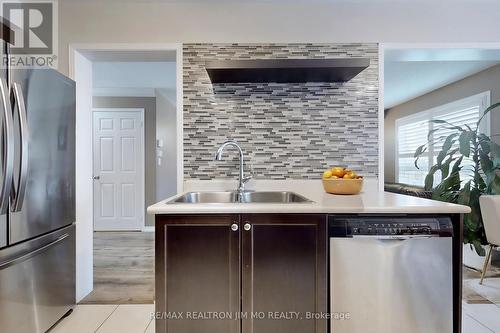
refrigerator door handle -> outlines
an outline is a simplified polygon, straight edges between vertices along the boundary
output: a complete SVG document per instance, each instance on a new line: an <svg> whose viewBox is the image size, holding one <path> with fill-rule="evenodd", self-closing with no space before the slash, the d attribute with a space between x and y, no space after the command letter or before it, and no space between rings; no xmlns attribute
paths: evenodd
<svg viewBox="0 0 500 333"><path fill-rule="evenodd" d="M14 82L12 92L13 109L18 111L20 131L20 139L21 143L20 147L21 153L20 162L20 169L17 181L17 188L14 180L12 183L11 208L12 213L21 211L24 200L27 181L28 168L29 132L26 108L21 85Z"/></svg>
<svg viewBox="0 0 500 333"><path fill-rule="evenodd" d="M2 166L3 182L0 188L0 214L5 214L8 212L9 204L9 196L13 179L14 157L14 138L13 121L11 105L9 97L9 92L7 82L4 78L0 78L0 103L2 108L3 118L2 126L3 136L3 164Z"/></svg>
<svg viewBox="0 0 500 333"><path fill-rule="evenodd" d="M64 234L56 239L32 251L14 259L8 261L1 264L0 265L0 270L11 266L18 263L22 262L31 258L38 254L59 243L65 239L69 236L68 234Z"/></svg>

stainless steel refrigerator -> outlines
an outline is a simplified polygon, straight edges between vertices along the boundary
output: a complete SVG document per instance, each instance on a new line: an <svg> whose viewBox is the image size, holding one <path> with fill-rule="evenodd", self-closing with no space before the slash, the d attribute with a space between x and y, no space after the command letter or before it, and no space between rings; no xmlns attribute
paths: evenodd
<svg viewBox="0 0 500 333"><path fill-rule="evenodd" d="M75 302L75 85L73 81L51 69L24 69L2 68L0 72L0 262L0 332L33 333L46 331L70 310ZM8 44L2 41L2 55L9 52Z"/></svg>

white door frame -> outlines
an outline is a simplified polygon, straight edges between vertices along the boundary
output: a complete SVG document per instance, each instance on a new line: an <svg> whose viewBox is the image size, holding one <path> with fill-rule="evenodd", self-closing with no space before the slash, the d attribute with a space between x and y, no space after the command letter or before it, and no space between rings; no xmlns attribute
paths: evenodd
<svg viewBox="0 0 500 333"><path fill-rule="evenodd" d="M379 102L379 112L378 116L379 134L379 190L384 192L384 186L385 178L384 171L385 163L384 148L385 142L384 119L385 108L384 107L384 77L385 55L385 50L398 49L479 49L500 49L500 43L496 42L491 43L487 42L481 43L379 43L379 94L378 98Z"/></svg>
<svg viewBox="0 0 500 333"><path fill-rule="evenodd" d="M141 176L142 194L140 200L140 204L142 212L142 222L138 229L134 229L134 231L143 230L146 226L146 214L145 193L146 189L145 178L146 167L145 158L146 147L145 142L145 108L104 108L93 108L91 113L100 112L139 112L141 116L141 120L142 124L141 128L142 150L141 158L142 172ZM95 151L92 145L92 163L94 166ZM93 226L95 231L95 220ZM92 132L94 134L95 127ZM92 208L95 210L95 207Z"/></svg>
<svg viewBox="0 0 500 333"><path fill-rule="evenodd" d="M177 148L177 192L181 192L183 188L183 82L182 43L151 43L147 44L139 43L71 43L69 47L69 77L76 81L77 96L87 100L87 104L77 102L76 108L77 118L77 145L83 150L76 153L81 156L78 162L76 180L76 194L80 199L77 203L76 221L77 225L76 238L76 250L77 256L76 269L77 273L76 288L76 302L80 301L93 290L93 194L92 174L93 170L92 161L83 157L92 156L92 132L87 129L92 122L92 107L87 107L92 98L92 92L87 92L85 87L92 84L92 73L87 73L88 59L84 54L93 51L175 51L176 55L176 114L177 122L176 126ZM79 206L79 202L84 202L85 206ZM78 125L79 121L83 122L82 126ZM79 83L79 80L88 80Z"/></svg>

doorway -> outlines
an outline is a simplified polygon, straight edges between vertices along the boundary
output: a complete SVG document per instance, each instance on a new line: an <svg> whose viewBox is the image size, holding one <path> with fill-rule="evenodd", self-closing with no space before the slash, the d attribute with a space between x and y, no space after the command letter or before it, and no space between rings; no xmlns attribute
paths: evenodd
<svg viewBox="0 0 500 333"><path fill-rule="evenodd" d="M144 175L144 109L93 109L93 159L94 171L93 175L94 185L94 231L139 231L143 229L145 218L145 209L144 190L145 186Z"/></svg>
<svg viewBox="0 0 500 333"><path fill-rule="evenodd" d="M77 83L77 113L76 126L77 148L77 179L76 183L77 201L77 302L100 304L138 304L153 303L154 293L154 216L147 215L145 208L182 190L182 46L178 44L147 45L121 44L72 44L70 48L70 75ZM134 127L139 118L142 124L141 135L122 135L120 127ZM122 152L120 144L114 144L124 140L129 146L140 139L142 150L126 149ZM142 117L122 121L122 111L129 117L135 112L142 112ZM129 174L116 172L122 161ZM134 175L127 179L123 190L119 178ZM138 159L142 160L141 167L135 164Z"/></svg>

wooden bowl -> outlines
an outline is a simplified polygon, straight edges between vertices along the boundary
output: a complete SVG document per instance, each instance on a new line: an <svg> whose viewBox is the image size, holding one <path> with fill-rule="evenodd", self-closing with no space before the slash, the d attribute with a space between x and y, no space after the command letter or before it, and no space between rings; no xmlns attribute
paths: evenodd
<svg viewBox="0 0 500 333"><path fill-rule="evenodd" d="M363 183L363 178L355 179L345 179L337 178L339 179L332 178L328 179L323 179L323 185L324 189L327 193L348 195L357 194L361 191Z"/></svg>

